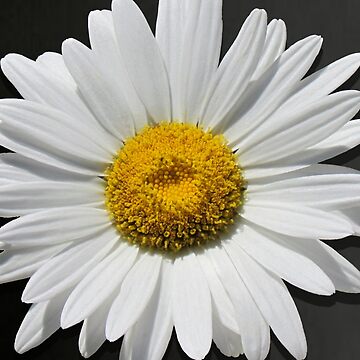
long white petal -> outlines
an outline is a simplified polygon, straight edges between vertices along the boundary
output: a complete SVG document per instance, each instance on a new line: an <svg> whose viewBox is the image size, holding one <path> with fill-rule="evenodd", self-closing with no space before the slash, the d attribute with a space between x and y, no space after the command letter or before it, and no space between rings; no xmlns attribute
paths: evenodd
<svg viewBox="0 0 360 360"><path fill-rule="evenodd" d="M0 103L0 144L22 155L47 164L72 171L90 175L97 175L103 172L107 164L111 161L113 152L103 148L103 144L99 140L101 133L82 126L65 113L44 105L17 99L3 99ZM114 151L120 147L114 142L111 146Z"/></svg>
<svg viewBox="0 0 360 360"><path fill-rule="evenodd" d="M237 243L240 247L260 264L278 276L298 287L310 292L321 295L330 295L334 293L335 289L333 284L329 278L322 270L322 269L307 257L280 244L277 240L277 234L261 228L253 224L246 224L231 240Z"/></svg>
<svg viewBox="0 0 360 360"><path fill-rule="evenodd" d="M339 130L327 138L317 144L306 149L301 149L296 153L276 161L270 162L260 166L255 165L246 168L246 179L251 180L257 179L264 177L290 172L328 159L334 157L351 149L360 143L360 120L353 120L348 122Z"/></svg>
<svg viewBox="0 0 360 360"><path fill-rule="evenodd" d="M162 359L171 337L173 327L171 299L172 275L172 264L167 261L163 261L160 279L154 292L152 297L143 313L131 330L126 333L123 342L120 355L120 360L135 360L140 359L155 360Z"/></svg>
<svg viewBox="0 0 360 360"><path fill-rule="evenodd" d="M86 181L90 178L79 174L67 171L51 166L49 166L28 158L16 153L2 153L0 156L0 186L9 185L13 183L30 182L34 182L42 180L61 181Z"/></svg>
<svg viewBox="0 0 360 360"><path fill-rule="evenodd" d="M207 280L210 291L212 296L213 312L215 311L220 321L223 325L225 327L236 333L239 333L239 328L237 324L235 314L235 310L233 305L227 293L216 272L215 268L206 252L197 254L197 257Z"/></svg>
<svg viewBox="0 0 360 360"><path fill-rule="evenodd" d="M356 53L347 56L334 62L326 67L318 71L302 80L293 92L289 99L285 103L282 107L293 107L301 104L303 105L309 102L316 100L334 91L354 74L360 66L360 53Z"/></svg>
<svg viewBox="0 0 360 360"><path fill-rule="evenodd" d="M43 54L42 60L35 62L23 56L16 54L9 54L1 60L1 67L4 73L17 89L24 99L48 105L64 112L81 122L85 126L92 126L98 129L99 127L96 120L77 92L76 86L70 80L64 81L64 76L67 80L69 76L67 71L61 71L61 74L56 75L56 69L54 74L54 66L44 66L43 62L46 61ZM54 54L59 56L58 62L62 60L60 54ZM107 141L108 135L102 140ZM45 57L49 60L49 54ZM56 68L60 65L56 64ZM105 134L100 132L104 136Z"/></svg>
<svg viewBox="0 0 360 360"><path fill-rule="evenodd" d="M79 338L79 349L81 354L84 358L88 358L94 354L106 340L105 331L106 321L111 304L113 299L110 296L107 301L102 304L97 308L95 312L85 319L82 326Z"/></svg>
<svg viewBox="0 0 360 360"><path fill-rule="evenodd" d="M274 19L269 24L267 28L266 38L263 50L261 55L260 60L252 76L251 81L255 81L272 65L285 50L287 34L286 33L286 25L282 20L278 20Z"/></svg>
<svg viewBox="0 0 360 360"><path fill-rule="evenodd" d="M236 267L238 272L245 283L260 310L276 336L293 356L297 359L304 359L306 356L307 348L305 336L299 315L295 305L287 289L280 278L269 273L248 256L240 247L230 241L224 244L225 249Z"/></svg>
<svg viewBox="0 0 360 360"><path fill-rule="evenodd" d="M37 247L30 249L26 249L6 250L0 254L0 282L3 283L14 281L30 277L32 275L53 256L63 250L68 244L65 243L53 246L43 247Z"/></svg>
<svg viewBox="0 0 360 360"><path fill-rule="evenodd" d="M350 171L346 168L338 166L320 165L313 165L301 171L293 172L289 174L285 174L277 181L271 182L262 186L248 187L248 194L253 199L269 200L274 199L278 202L297 204L319 208L338 210L343 208L352 207L360 203L360 172L354 171Z"/></svg>
<svg viewBox="0 0 360 360"><path fill-rule="evenodd" d="M344 91L329 96L303 107L293 108L289 111L285 111L274 114L255 130L239 145L240 150L239 155L243 166L253 165L257 165L283 158L289 156L318 143L334 133L347 123L358 111L360 107L360 93L356 91Z"/></svg>
<svg viewBox="0 0 360 360"><path fill-rule="evenodd" d="M221 15L222 1L218 0L212 1L201 0L197 1L189 0L182 1L176 0L161 0L159 4L159 10L157 22L156 36L169 76L174 111L173 118L177 120L195 122L199 120L199 112L203 98L211 80L218 66L221 45L222 23Z"/></svg>
<svg viewBox="0 0 360 360"><path fill-rule="evenodd" d="M42 181L23 183L19 183L0 187L0 195L1 199L0 210L0 216L8 217L24 215L51 208L65 208L71 206L90 206L103 204L104 200L103 194L104 188L101 180L95 180L82 183L78 182L62 182Z"/></svg>
<svg viewBox="0 0 360 360"><path fill-rule="evenodd" d="M55 298L44 302L33 304L24 319L17 333L15 341L15 350L21 354L39 345L52 335L55 332L60 328L60 315L69 292L64 292Z"/></svg>
<svg viewBox="0 0 360 360"><path fill-rule="evenodd" d="M106 336L109 341L114 341L124 335L129 328L131 328L141 315L149 302L159 280L159 276L162 262L162 257L156 254L143 253L126 276L122 284L119 295L115 299L111 307L107 321L106 328Z"/></svg>
<svg viewBox="0 0 360 360"><path fill-rule="evenodd" d="M81 321L95 312L100 305L105 302L108 297L115 292L119 292L121 284L123 280L135 261L138 251L136 247L130 246L126 243L122 243L88 273L74 289L65 305L61 321L63 329L69 327Z"/></svg>
<svg viewBox="0 0 360 360"><path fill-rule="evenodd" d="M110 83L114 85L114 90L122 95L128 105L136 130L139 131L147 124L147 115L144 106L140 100L130 79L122 60L116 38L112 15L111 11L105 10L101 11L94 11L89 14L89 35L94 57L96 58L99 70L104 78ZM115 99L120 94L114 94Z"/></svg>
<svg viewBox="0 0 360 360"><path fill-rule="evenodd" d="M23 293L22 301L27 302L41 302L52 298L69 288L73 286L95 265L106 255L118 240L118 236L113 229L109 229L101 234L94 234L84 241L69 246L59 254L54 257L43 265L30 279Z"/></svg>
<svg viewBox="0 0 360 360"><path fill-rule="evenodd" d="M50 246L83 238L106 228L112 226L107 213L105 210L83 207L68 207L70 208L52 209L23 216L8 223L0 228L0 241L8 245L13 249L18 248L25 248L37 246Z"/></svg>
<svg viewBox="0 0 360 360"><path fill-rule="evenodd" d="M297 236L310 239L336 239L345 237L353 234L353 229L350 223L340 216L323 210L297 205L298 204L281 203L273 199L273 201L260 200L248 201L244 207L241 216L254 223L276 232L291 236Z"/></svg>
<svg viewBox="0 0 360 360"><path fill-rule="evenodd" d="M115 30L122 59L131 80L139 96L148 112L156 122L171 119L171 104L169 83L164 63L157 43L142 13L133 0L114 0L112 4L113 15Z"/></svg>
<svg viewBox="0 0 360 360"><path fill-rule="evenodd" d="M244 352L243 351L241 340L241 336L237 333L228 328L224 325L220 319L220 315L218 310L213 309L213 340L219 350L225 355L229 357L237 357Z"/></svg>
<svg viewBox="0 0 360 360"><path fill-rule="evenodd" d="M208 100L207 107L203 114L204 122L205 126L213 127L215 131L221 132L224 128L223 121L227 115L237 103L246 89L249 82L258 62L261 53L263 49L266 33L266 28L267 16L264 10L255 9L249 16L244 23L234 43L221 62L217 71L212 85L213 89L208 96Z"/></svg>
<svg viewBox="0 0 360 360"><path fill-rule="evenodd" d="M234 306L236 319L240 330L240 334L242 338L242 344L246 357L250 360L261 360L265 359L269 351L270 341L270 334L269 327L266 323L256 304L250 294L243 281L240 277L225 250L219 247L207 249L207 253L210 257L215 267L217 273Z"/></svg>
<svg viewBox="0 0 360 360"><path fill-rule="evenodd" d="M76 81L88 105L96 116L98 120L103 126L107 130L117 138L123 140L134 135L134 124L131 112L124 95L120 92L113 81L106 78L101 72L97 60L94 56L93 52L81 43L73 39L68 39L63 42L62 51L65 62L70 72Z"/></svg>
<svg viewBox="0 0 360 360"><path fill-rule="evenodd" d="M315 59L321 47L322 39L317 36L310 36L296 43L288 49L278 58L259 79L251 84L244 95L231 116L228 120L229 125L224 133L231 146L235 146L243 139L247 137L249 133L266 119L274 110L278 108L287 97L289 93L303 76L305 75Z"/></svg>
<svg viewBox="0 0 360 360"><path fill-rule="evenodd" d="M174 278L172 288L172 304L174 324L178 340L183 351L190 357L194 359L200 359L204 358L210 349L212 336L211 309L211 297L205 276L196 257L192 252L181 257L176 258L174 264Z"/></svg>

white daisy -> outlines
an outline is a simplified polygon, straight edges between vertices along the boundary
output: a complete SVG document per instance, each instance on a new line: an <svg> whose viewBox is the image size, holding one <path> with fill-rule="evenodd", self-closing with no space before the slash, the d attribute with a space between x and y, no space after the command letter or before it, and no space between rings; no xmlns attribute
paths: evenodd
<svg viewBox="0 0 360 360"><path fill-rule="evenodd" d="M359 211L360 173L349 168L316 164L358 145L360 141L360 120L351 120L360 108L360 94L356 91L343 91L329 95L352 75L360 64L360 54L350 55L303 79L320 50L322 39L318 36L309 36L285 50L286 30L282 20L273 20L268 24L266 11L256 9L249 15L233 45L219 64L222 28L221 0L160 0L155 38L142 14L132 0L113 0L112 11L94 11L89 16L91 50L72 38L64 41L62 54L44 53L35 62L15 54L7 55L1 62L3 72L26 100L6 99L0 101L0 143L16 153L1 154L0 216L19 217L0 228L0 242L5 250L0 256L0 282L7 282L30 277L21 300L33 304L16 335L15 349L22 353L40 344L60 327L66 328L83 321L79 344L81 355L91 357L106 339L114 341L124 336L120 356L122 360L161 360L174 328L183 351L193 359L204 359L213 341L224 355L236 356L244 352L249 360L265 359L269 350L271 329L296 360L306 357L306 340L297 310L283 280L312 293L331 296L335 291L360 292L360 273L345 259L318 239L337 239L360 233Z"/></svg>

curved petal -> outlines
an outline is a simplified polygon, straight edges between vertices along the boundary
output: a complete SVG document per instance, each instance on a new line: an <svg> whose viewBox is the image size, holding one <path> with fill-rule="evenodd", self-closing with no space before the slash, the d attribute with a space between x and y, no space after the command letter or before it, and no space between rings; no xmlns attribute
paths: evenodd
<svg viewBox="0 0 360 360"><path fill-rule="evenodd" d="M196 257L192 252L182 257L176 257L174 264L174 275L172 289L172 307L174 324L178 340L183 351L190 357L194 359L203 359L210 350L212 335L212 327L211 318L212 314L211 305L211 297L205 276ZM193 298L196 293L196 299Z"/></svg>
<svg viewBox="0 0 360 360"><path fill-rule="evenodd" d="M37 161L28 158L16 153L2 153L0 156L0 186L16 183L35 182L42 180L59 181L88 181L89 177L79 174L67 171L51 166L46 165Z"/></svg>
<svg viewBox="0 0 360 360"><path fill-rule="evenodd" d="M255 81L260 78L263 74L278 58L285 50L287 36L286 29L285 21L273 19L268 25L267 30L266 37L262 53L260 60L252 76L251 81Z"/></svg>
<svg viewBox="0 0 360 360"><path fill-rule="evenodd" d="M326 274L322 270L322 269L307 257L298 252L281 245L277 240L277 234L266 230L250 223L243 226L243 228L231 239L237 244L249 255L265 268L292 284L309 292L321 295L332 295L335 291L334 285Z"/></svg>
<svg viewBox="0 0 360 360"><path fill-rule="evenodd" d="M92 206L99 205L104 203L104 198L103 194L104 188L101 180L94 180L82 183L80 182L61 182L43 181L23 183L18 183L0 187L0 196L2 200L0 206L0 216L7 217L20 216L51 208L65 208L71 206Z"/></svg>
<svg viewBox="0 0 360 360"><path fill-rule="evenodd" d="M80 352L84 358L88 358L94 354L106 340L105 331L106 321L108 314L113 299L114 298L110 297L96 309L97 310L84 320L81 330L78 343Z"/></svg>
<svg viewBox="0 0 360 360"><path fill-rule="evenodd" d="M86 128L64 113L44 105L23 100L13 99L2 99L0 103L0 144L22 155L44 163L64 169L89 175L97 175L101 173L112 158L113 152L109 150L105 150L101 138L101 133L90 128ZM116 143L108 144L115 152L119 147Z"/></svg>
<svg viewBox="0 0 360 360"><path fill-rule="evenodd" d="M60 293L73 286L95 265L107 254L118 240L118 235L112 228L100 234L93 234L83 241L69 246L60 253L44 264L30 279L26 286L22 296L22 301L27 303L32 302L41 302L52 298L56 296ZM99 236L96 238L93 236Z"/></svg>
<svg viewBox="0 0 360 360"><path fill-rule="evenodd" d="M44 302L33 304L24 319L17 333L15 341L15 350L21 354L41 344L55 332L60 328L60 315L64 304L69 293L66 291L55 298Z"/></svg>
<svg viewBox="0 0 360 360"><path fill-rule="evenodd" d="M308 102L311 102L331 93L352 76L358 69L360 65L360 53L356 53L347 56L334 62L326 67L303 79L295 89L289 99L284 103L283 107L291 107L298 106L299 104L303 105Z"/></svg>
<svg viewBox="0 0 360 360"><path fill-rule="evenodd" d="M269 352L270 342L270 333L269 328L240 276L237 272L231 260L224 249L219 247L215 247L206 250L211 259L218 275L234 306L236 319L240 330L240 334L242 338L242 344L246 357L250 360L264 360Z"/></svg>
<svg viewBox="0 0 360 360"><path fill-rule="evenodd" d="M122 59L131 80L139 96L153 120L157 122L171 119L171 105L169 83L164 63L157 43L142 13L133 0L114 0L112 4L113 15L115 30Z"/></svg>
<svg viewBox="0 0 360 360"><path fill-rule="evenodd" d="M222 325L230 330L235 333L240 333L236 320L234 307L225 289L218 276L209 256L208 257L205 252L197 254L197 257L200 264L205 275L212 297L213 313L216 312L218 319Z"/></svg>
<svg viewBox="0 0 360 360"><path fill-rule="evenodd" d="M289 111L285 111L274 114L255 130L248 137L238 144L240 151L239 157L243 166L251 166L262 164L287 157L309 147L314 145L328 137L334 133L347 123L360 109L360 93L357 91L344 91L329 96L303 107L293 108Z"/></svg>
<svg viewBox="0 0 360 360"><path fill-rule="evenodd" d="M237 270L247 287L266 320L279 340L296 359L304 359L306 356L307 348L305 336L301 321L295 305L287 289L280 278L269 273L259 265L234 243L230 241L225 243L224 246L228 254L231 258Z"/></svg>
<svg viewBox="0 0 360 360"><path fill-rule="evenodd" d="M348 122L341 128L329 137L314 145L306 149L300 149L300 151L296 153L276 161L271 162L261 165L255 165L246 168L246 178L252 181L252 180L274 175L286 173L309 166L336 156L349 150L356 146L360 143L360 120L353 120Z"/></svg>
<svg viewBox="0 0 360 360"><path fill-rule="evenodd" d="M338 166L320 165L314 165L302 170L283 175L278 181L271 182L262 186L248 187L248 193L251 199L268 200L276 199L277 202L283 203L300 204L300 206L308 206L333 210L337 210L348 207L352 207L358 204L360 200L360 172Z"/></svg>
<svg viewBox="0 0 360 360"><path fill-rule="evenodd" d="M14 249L19 248L26 248L40 246L50 246L80 239L112 226L108 217L108 213L104 210L84 207L68 207L70 208L53 209L29 214L14 220L1 227L0 232L0 241Z"/></svg>
<svg viewBox="0 0 360 360"><path fill-rule="evenodd" d="M159 9L156 30L156 36L169 76L173 106L173 118L180 121L187 121L195 123L199 120L199 110L210 82L218 66L221 45L222 23L221 13L222 1L218 0L211 1L203 0L196 1L190 0L181 1L177 0L161 0L159 4Z"/></svg>
<svg viewBox="0 0 360 360"><path fill-rule="evenodd" d="M91 126L99 128L96 120L79 95L72 79L69 79L69 73L63 69L54 72L54 68L58 69L59 64L47 66L43 62L47 63L50 56L43 55L40 61L35 62L23 56L16 54L10 54L1 59L1 67L4 73L17 89L24 99L47 105L64 112L81 122L82 126ZM60 60L56 56L57 62L63 61L60 54Z"/></svg>
<svg viewBox="0 0 360 360"><path fill-rule="evenodd" d="M350 223L340 216L323 210L286 203L281 203L273 199L273 201L260 200L248 201L244 207L241 216L250 221L263 227L276 232L291 236L296 236L311 239L336 239L345 237L353 234L353 229Z"/></svg>
<svg viewBox="0 0 360 360"><path fill-rule="evenodd" d="M246 88L257 65L261 53L263 49L266 33L267 16L264 10L255 9L249 16L244 23L235 41L221 62L215 76L207 95L207 103L202 115L205 127L211 127L216 132L221 132L226 124L226 116L239 101Z"/></svg>
<svg viewBox="0 0 360 360"><path fill-rule="evenodd" d="M143 313L131 330L127 332L124 338L120 354L120 360L133 360L140 359L155 360L162 359L171 337L173 326L171 306L172 265L171 263L163 260L160 278L152 297Z"/></svg>
<svg viewBox="0 0 360 360"><path fill-rule="evenodd" d="M126 333L135 323L139 318L148 304L154 292L159 279L160 270L163 259L160 255L147 253L141 254L139 258L126 276L122 284L119 295L115 299L111 307L108 317L106 327L106 336L108 340L115 341Z"/></svg>
<svg viewBox="0 0 360 360"><path fill-rule="evenodd" d="M121 94L125 100L133 119L124 119L124 121L129 122L133 121L137 131L140 131L147 123L147 115L144 106L140 100L130 79L122 60L116 38L112 15L111 11L104 10L102 11L94 11L89 14L89 33L91 45L93 52L93 56L96 58L99 70L108 83L114 84L114 90L118 93L112 95L115 99ZM122 106L119 102L118 106Z"/></svg>
<svg viewBox="0 0 360 360"><path fill-rule="evenodd" d="M24 249L6 250L0 254L0 282L3 283L14 281L27 278L34 274L36 271L52 257L63 250L68 244L68 243L45 247L39 247L28 249Z"/></svg>
<svg viewBox="0 0 360 360"><path fill-rule="evenodd" d="M126 275L133 265L138 253L138 249L125 243L122 243L91 270L79 283L69 297L68 301L66 302L62 316L61 323L63 328L70 327L95 313L98 307L103 303L115 292L119 292L121 284Z"/></svg>
<svg viewBox="0 0 360 360"><path fill-rule="evenodd" d="M63 42L62 49L64 60L71 74L76 81L88 105L100 123L107 131L118 139L123 140L134 135L134 121L128 104L122 92L117 87L115 82L107 78L102 74L93 52L81 43L73 39L68 39Z"/></svg>
<svg viewBox="0 0 360 360"><path fill-rule="evenodd" d="M268 69L257 81L251 83L246 92L231 115L228 120L229 125L224 132L225 137L229 140L229 144L234 147L247 137L249 133L265 120L270 114L280 106L287 97L289 93L310 68L318 53L321 47L322 39L317 36L310 36L297 42L283 53Z"/></svg>

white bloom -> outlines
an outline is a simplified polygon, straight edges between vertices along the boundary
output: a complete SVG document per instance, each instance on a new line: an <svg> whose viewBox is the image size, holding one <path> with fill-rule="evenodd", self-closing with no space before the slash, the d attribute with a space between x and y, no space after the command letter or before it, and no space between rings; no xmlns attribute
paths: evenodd
<svg viewBox="0 0 360 360"><path fill-rule="evenodd" d="M316 164L350 149L360 143L360 120L351 120L360 108L360 94L356 91L342 91L329 95L352 75L360 64L360 54L350 55L303 79L320 50L322 38L310 35L285 51L286 29L282 20L272 20L268 25L266 11L255 9L247 19L234 43L219 65L222 29L221 0L160 0L155 38L133 0L113 0L112 11L94 11L89 16L91 50L72 38L64 41L62 54L44 53L35 62L15 54L7 55L1 62L3 72L26 100L4 99L0 101L0 143L16 153L0 155L0 216L19 217L0 229L0 242L5 250L0 256L0 282L7 282L30 277L21 300L33 304L21 326L15 342L16 351L22 353L40 344L60 327L66 328L83 321L79 344L81 355L90 357L106 339L114 341L124 336L120 360L160 360L165 352L174 326L181 348L193 359L202 359L209 351L212 339L224 355L237 356L242 352L251 360L263 360L269 352L270 328L296 360L306 357L306 340L297 310L283 280L314 294L331 295L336 291L360 292L360 273L346 260L319 239L337 239L360 233L358 213L360 194L360 173L349 168Z"/></svg>

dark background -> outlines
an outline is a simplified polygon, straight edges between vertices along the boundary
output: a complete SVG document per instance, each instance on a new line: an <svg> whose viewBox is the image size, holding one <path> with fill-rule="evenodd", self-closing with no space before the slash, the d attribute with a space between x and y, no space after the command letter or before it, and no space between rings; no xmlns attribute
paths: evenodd
<svg viewBox="0 0 360 360"><path fill-rule="evenodd" d="M223 53L229 48L246 16L255 7L266 8L270 18L282 18L286 22L288 29L288 45L310 34L321 34L325 40L322 51L310 72L318 69L341 57L360 50L360 23L358 17L360 6L360 0L315 0L224 0L224 34ZM84 0L80 1L68 0L0 0L0 57L12 52L19 53L34 59L45 51L60 51L62 41L70 36L88 44L87 27L87 15L92 9L110 9L110 0ZM360 350L360 295L338 293L330 298L313 295L289 286L299 310L308 340L308 360L351 360L359 358ZM0 357L5 360L20 359L64 359L70 360L82 358L77 349L77 339L80 329L80 325L65 331L60 330L42 345L24 355L17 355L13 349L13 344L17 330L29 306L22 304L20 298L26 282L20 281L15 283L0 285ZM355 238L330 243L360 269L360 240ZM120 343L107 343L91 359L96 360L107 360L118 359ZM360 170L359 147L334 159L332 163L350 166ZM153 28L155 24L157 9L157 0L136 0ZM271 349L267 360L293 359L273 336ZM165 358L169 360L187 359L173 336ZM1 74L0 89L0 97L18 97L17 92ZM342 87L360 90L359 72ZM206 359L225 359L214 346Z"/></svg>

